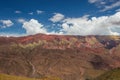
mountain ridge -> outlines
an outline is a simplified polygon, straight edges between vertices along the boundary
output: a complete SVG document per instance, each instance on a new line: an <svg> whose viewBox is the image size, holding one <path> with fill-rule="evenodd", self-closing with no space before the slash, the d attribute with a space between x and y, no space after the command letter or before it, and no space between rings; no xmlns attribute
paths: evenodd
<svg viewBox="0 0 120 80"><path fill-rule="evenodd" d="M0 37L0 73L3 73L13 75L29 77L38 78L45 76L55 76L60 78L63 80L84 80L90 78L94 78L109 70L120 67L120 47L120 43L119 36L117 36L117 38L113 36L78 36L50 35L39 34L30 36L22 37Z"/></svg>
<svg viewBox="0 0 120 80"><path fill-rule="evenodd" d="M67 41L71 41L69 40L73 41L71 39L75 40L76 38L76 43L81 43L79 42L83 43L86 43L86 46L89 46L93 43L91 42L97 42L95 43L99 42L97 43L102 44L101 47L103 45L107 47L105 48L110 48L108 49L115 47L117 45L119 45L120 39L118 36L113 36L115 37L111 36L96 36L92 35L86 36L79 36L65 35L51 35L39 34L35 34L37 35L32 35L20 37L0 37L0 44L5 43L17 43L18 45L18 43L22 44L26 44L36 42L40 42L38 41L42 40L50 42L54 40L58 41L58 42L63 40ZM92 44L96 45L94 43ZM83 41L78 41L81 40Z"/></svg>

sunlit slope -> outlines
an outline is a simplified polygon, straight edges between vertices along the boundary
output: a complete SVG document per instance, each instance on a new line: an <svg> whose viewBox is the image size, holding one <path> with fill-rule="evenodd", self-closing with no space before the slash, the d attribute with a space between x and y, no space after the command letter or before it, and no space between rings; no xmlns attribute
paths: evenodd
<svg viewBox="0 0 120 80"><path fill-rule="evenodd" d="M95 79L96 80L120 80L120 68L116 69L115 69L107 72L100 76Z"/></svg>
<svg viewBox="0 0 120 80"><path fill-rule="evenodd" d="M0 74L0 80L61 80L59 78L53 77L47 77L39 79L32 78L22 77L13 76L4 74Z"/></svg>

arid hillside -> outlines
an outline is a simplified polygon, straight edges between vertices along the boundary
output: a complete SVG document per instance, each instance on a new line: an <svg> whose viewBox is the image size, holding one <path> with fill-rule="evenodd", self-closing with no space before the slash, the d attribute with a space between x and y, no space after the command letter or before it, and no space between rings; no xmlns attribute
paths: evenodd
<svg viewBox="0 0 120 80"><path fill-rule="evenodd" d="M38 35L34 35L22 37L0 37L0 73L19 76L34 78L40 78L44 77L51 76L57 77L63 80L87 80L98 77L100 75L109 70L114 69L120 67L120 37L118 36L70 36L56 35L52 35L36 34Z"/></svg>

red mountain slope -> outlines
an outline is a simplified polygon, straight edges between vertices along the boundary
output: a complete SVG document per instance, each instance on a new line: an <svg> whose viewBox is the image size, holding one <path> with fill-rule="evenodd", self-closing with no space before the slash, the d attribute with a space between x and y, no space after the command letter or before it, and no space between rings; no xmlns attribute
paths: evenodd
<svg viewBox="0 0 120 80"><path fill-rule="evenodd" d="M38 77L49 76L56 76L64 80L82 80L87 79L98 76L99 75L103 73L104 71L119 67L120 67L120 43L119 36L70 36L56 35L52 35L36 34L38 35L34 35L22 37L7 37L9 38L4 37L0 37L0 73L4 73L9 74L22 76L33 77L40 78Z"/></svg>

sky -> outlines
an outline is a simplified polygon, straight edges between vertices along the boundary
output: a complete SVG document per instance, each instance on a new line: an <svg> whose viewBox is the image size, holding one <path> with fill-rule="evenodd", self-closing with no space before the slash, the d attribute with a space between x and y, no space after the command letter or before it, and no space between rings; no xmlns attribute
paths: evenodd
<svg viewBox="0 0 120 80"><path fill-rule="evenodd" d="M21 36L32 35L40 33L45 34L67 35L120 35L120 0L0 0L0 36Z"/></svg>

